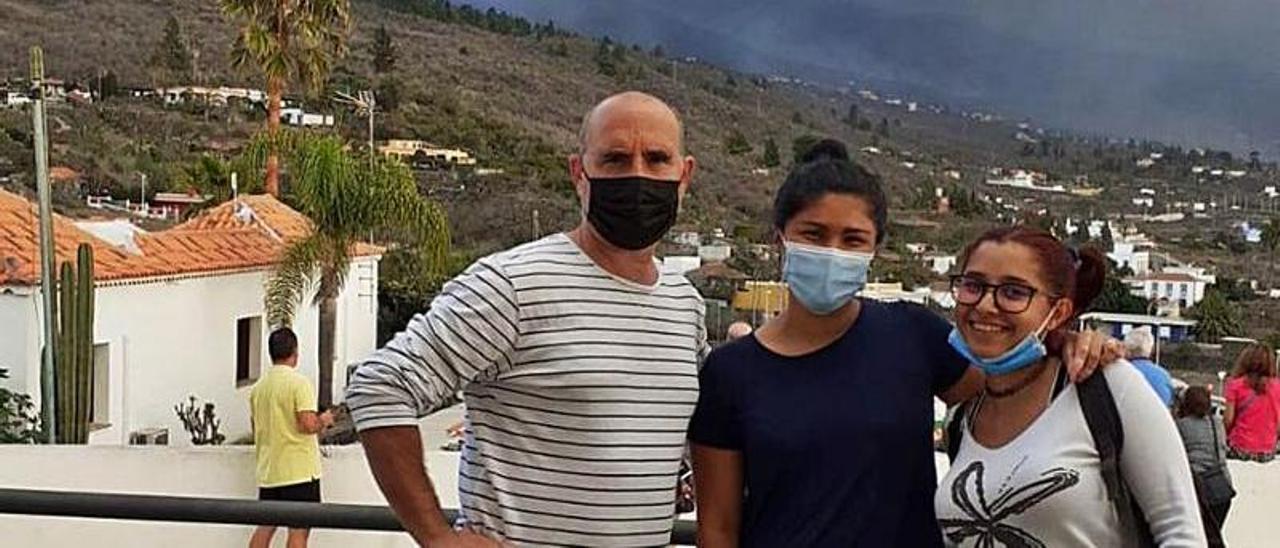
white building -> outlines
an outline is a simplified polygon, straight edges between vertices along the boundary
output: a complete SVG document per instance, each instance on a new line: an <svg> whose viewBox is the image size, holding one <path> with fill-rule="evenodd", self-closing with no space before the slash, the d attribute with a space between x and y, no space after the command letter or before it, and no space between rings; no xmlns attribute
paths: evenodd
<svg viewBox="0 0 1280 548"><path fill-rule="evenodd" d="M702 265L702 261L700 257L696 256L668 256L662 258L662 263L664 271L675 272L680 274L684 274L699 269Z"/></svg>
<svg viewBox="0 0 1280 548"><path fill-rule="evenodd" d="M1142 276L1149 273L1151 264L1149 251L1138 251L1136 244L1127 242L1120 242L1118 241L1113 243L1113 250L1106 255L1111 259L1116 262L1118 266L1130 268L1136 276Z"/></svg>
<svg viewBox="0 0 1280 548"><path fill-rule="evenodd" d="M214 207L181 226L161 232L105 230L85 231L59 215L54 228L58 261L72 260L80 242L93 246L95 258L94 396L90 444L127 444L131 433L166 428L171 445L189 443L172 407L192 395L214 403L228 442L250 433L247 399L249 387L270 364L265 343L269 329L264 310L263 288L270 268L286 245L305 236L311 230L305 217L268 196L248 196ZM0 191L0 326L0 366L12 370L4 385L39 400L42 309L34 205L16 195ZM361 244L352 249L353 258L338 305L334 371L334 395L342 394L347 366L375 349L379 248ZM293 325L300 339L300 371L314 382L317 378L318 312L308 297L298 311Z"/></svg>
<svg viewBox="0 0 1280 548"><path fill-rule="evenodd" d="M905 290L902 282L884 283L873 283L866 283L866 287L858 294L861 297L884 302L897 302L902 301L925 305L931 297L931 290L927 287L922 287L911 291Z"/></svg>
<svg viewBox="0 0 1280 548"><path fill-rule="evenodd" d="M281 121L287 125L306 127L330 127L334 125L334 119L333 115L309 113L300 108L292 107L281 109Z"/></svg>
<svg viewBox="0 0 1280 548"><path fill-rule="evenodd" d="M1183 272L1161 272L1130 278L1125 280L1130 286L1135 294L1153 301L1160 300L1177 303L1184 308L1193 306L1203 300L1206 288L1211 284L1205 279L1196 277Z"/></svg>
<svg viewBox="0 0 1280 548"><path fill-rule="evenodd" d="M4 107L19 107L31 103L31 99L27 94L19 92L10 91L5 93Z"/></svg>
<svg viewBox="0 0 1280 548"><path fill-rule="evenodd" d="M469 152L459 149L438 146L425 141L404 139L392 139L378 146L378 151L387 156L396 156L406 160L415 158L440 165L472 166L477 164L477 160Z"/></svg>
<svg viewBox="0 0 1280 548"><path fill-rule="evenodd" d="M233 98L250 103L265 103L267 94L262 90L222 86L218 87L194 86L177 86L155 90L155 94L160 96L166 105L174 105L183 103L189 100L195 100L206 101L215 106L226 106Z"/></svg>
<svg viewBox="0 0 1280 548"><path fill-rule="evenodd" d="M940 275L944 275L952 271L957 264L957 257L953 255L928 255L924 257L924 261L927 267L936 274Z"/></svg>
<svg viewBox="0 0 1280 548"><path fill-rule="evenodd" d="M701 245L702 241L701 235L695 231L683 231L674 233L671 239L673 243L684 246L697 247Z"/></svg>
<svg viewBox="0 0 1280 548"><path fill-rule="evenodd" d="M729 259L732 253L732 247L729 243L718 242L712 244L699 246L698 253L699 258L705 263L723 262Z"/></svg>

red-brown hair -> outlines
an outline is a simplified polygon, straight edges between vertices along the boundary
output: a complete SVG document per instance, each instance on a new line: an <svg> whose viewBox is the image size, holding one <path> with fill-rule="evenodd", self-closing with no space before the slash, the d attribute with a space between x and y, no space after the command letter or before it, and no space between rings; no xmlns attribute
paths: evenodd
<svg viewBox="0 0 1280 548"><path fill-rule="evenodd" d="M1040 275L1050 291L1073 302L1076 316L1083 313L1101 292L1107 271L1107 263L1101 252L1093 248L1084 248L1078 251L1072 250L1051 234L1043 230L1023 225L996 228L986 232L964 250L961 266L962 272L973 254L983 243L1018 243L1031 249L1036 256Z"/></svg>
<svg viewBox="0 0 1280 548"><path fill-rule="evenodd" d="M1249 385L1254 392L1261 395L1265 393L1268 382L1277 375L1275 352L1269 347L1259 344L1251 344L1238 355L1232 375L1234 377L1246 377Z"/></svg>

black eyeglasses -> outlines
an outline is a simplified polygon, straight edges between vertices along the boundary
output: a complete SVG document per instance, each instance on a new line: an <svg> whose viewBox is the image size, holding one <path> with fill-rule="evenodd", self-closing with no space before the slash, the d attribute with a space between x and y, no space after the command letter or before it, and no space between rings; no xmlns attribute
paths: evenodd
<svg viewBox="0 0 1280 548"><path fill-rule="evenodd" d="M969 306L977 305L989 291L992 293L996 307L1003 312L1011 314L1018 314L1027 310L1035 296L1040 292L1036 289L1024 284L1010 282L998 284L990 284L981 279L965 275L956 275L951 278L950 288L953 296L958 304Z"/></svg>

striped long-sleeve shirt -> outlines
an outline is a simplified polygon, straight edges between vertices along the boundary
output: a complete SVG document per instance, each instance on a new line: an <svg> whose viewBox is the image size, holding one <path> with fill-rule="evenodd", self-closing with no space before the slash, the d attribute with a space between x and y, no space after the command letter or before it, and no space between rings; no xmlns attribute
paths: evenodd
<svg viewBox="0 0 1280 548"><path fill-rule="evenodd" d="M458 474L463 518L519 545L653 546L669 543L677 478L687 425L697 399L697 367L706 350L703 299L681 274L663 272L655 286L641 285L613 276L596 265L565 236L558 234L482 259L445 286L426 313L413 318L407 328L357 369L345 396L359 430L416 423L457 391L463 390L468 425Z"/></svg>

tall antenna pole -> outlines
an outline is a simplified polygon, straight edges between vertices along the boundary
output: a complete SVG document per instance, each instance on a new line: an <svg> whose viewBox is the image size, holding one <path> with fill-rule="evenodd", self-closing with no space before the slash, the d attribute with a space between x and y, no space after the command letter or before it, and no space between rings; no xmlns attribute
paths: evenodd
<svg viewBox="0 0 1280 548"><path fill-rule="evenodd" d="M45 113L44 66L42 49L37 46L30 49L31 91L33 102L32 112L34 136L34 144L39 210L39 232L41 263L41 287L43 306L44 349L41 365L41 416L47 444L56 442L54 357L56 353L55 321L53 316L55 287L53 282L54 254L51 197L48 174L48 149Z"/></svg>

